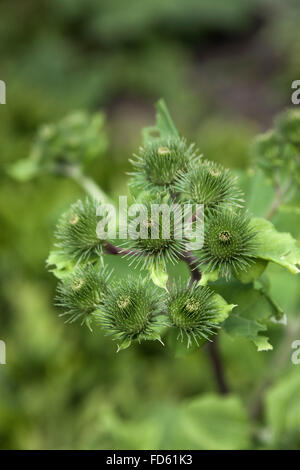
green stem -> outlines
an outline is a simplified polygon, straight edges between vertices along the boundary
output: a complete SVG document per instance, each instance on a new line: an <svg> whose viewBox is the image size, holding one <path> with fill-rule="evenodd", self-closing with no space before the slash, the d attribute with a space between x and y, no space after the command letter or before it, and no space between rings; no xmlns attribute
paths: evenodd
<svg viewBox="0 0 300 470"><path fill-rule="evenodd" d="M75 166L64 167L62 173L66 176L72 179L88 194L93 198L104 203L112 203L108 197L102 189L90 178L85 175L79 167Z"/></svg>
<svg viewBox="0 0 300 470"><path fill-rule="evenodd" d="M280 206L284 201L287 193L290 187L290 181L288 181L285 185L281 187L279 184L275 186L275 196L265 216L266 219L269 220L276 214Z"/></svg>

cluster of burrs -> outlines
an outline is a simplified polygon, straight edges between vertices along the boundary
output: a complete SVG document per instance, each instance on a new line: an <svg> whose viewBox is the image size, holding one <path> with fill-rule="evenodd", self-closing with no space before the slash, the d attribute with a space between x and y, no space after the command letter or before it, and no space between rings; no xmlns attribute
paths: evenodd
<svg viewBox="0 0 300 470"><path fill-rule="evenodd" d="M221 165L203 159L196 151L194 145L188 145L185 140L178 137L172 137L165 139L156 139L143 146L132 161L134 170L131 174L130 186L135 198L147 208L154 204L190 204L192 208L199 204L204 206L204 246L193 253L186 250L186 240L176 237L177 218L181 215L174 210L168 238L164 238L162 218L152 221L146 209L144 217L140 216L140 229L149 236L143 237L130 237L130 232L125 244L118 246L110 240L99 240L96 229L99 219L96 208L101 203L89 198L75 203L61 218L57 227L57 249L65 261L62 279L58 287L58 301L69 321L81 320L89 326L93 324L99 326L116 340L120 349L128 347L133 341L158 340L170 329L177 329L179 341L186 337L188 346L193 342L199 345L211 339L220 326L221 318L219 296L209 287L201 285L201 272L215 272L227 278L249 268L254 258L255 234L250 227L248 218L242 207L243 200L235 177ZM127 256L140 271L139 276L120 279L105 266L103 254ZM191 271L191 280L187 282L166 281L163 286L154 277L167 276L168 264L186 262ZM150 237L155 228L156 238ZM191 218L191 225L195 222L196 216Z"/></svg>

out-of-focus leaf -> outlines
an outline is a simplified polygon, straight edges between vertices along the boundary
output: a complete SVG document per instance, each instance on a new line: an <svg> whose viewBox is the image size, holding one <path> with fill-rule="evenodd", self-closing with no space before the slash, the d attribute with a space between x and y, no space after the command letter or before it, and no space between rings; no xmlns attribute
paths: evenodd
<svg viewBox="0 0 300 470"><path fill-rule="evenodd" d="M236 396L221 397L214 395L206 395L192 400L183 407L181 414L181 421L177 427L184 434L185 438L189 443L189 448L194 449L225 449L247 449L250 445L250 433L251 429L247 414L240 400Z"/></svg>
<svg viewBox="0 0 300 470"><path fill-rule="evenodd" d="M81 168L87 167L92 161L106 150L107 144L107 137L103 129L104 123L104 114L98 113L91 115L82 111L76 111L56 123L41 126L37 134L33 145L29 157L13 164L8 171L14 178L26 180L43 173L55 173L64 174L64 169L66 165L77 166Z"/></svg>
<svg viewBox="0 0 300 470"><path fill-rule="evenodd" d="M300 437L300 402L299 398L300 394L300 377L299 370L297 370L295 365L295 371L280 379L278 383L271 388L267 393L265 400L266 408L266 420L272 434L272 440L280 446L281 442L285 440L288 435L298 435L298 440Z"/></svg>
<svg viewBox="0 0 300 470"><path fill-rule="evenodd" d="M22 159L18 161L11 165L8 169L8 174L17 180L22 181L27 181L31 179L36 176L39 172L39 167L37 163L34 159L28 159Z"/></svg>
<svg viewBox="0 0 300 470"><path fill-rule="evenodd" d="M169 351L173 354L175 358L180 358L192 353L201 347L206 343L206 339L202 338L197 339L199 346L197 346L195 342L191 342L190 346L191 347L187 348L187 338L182 339L179 334L178 330L174 328L170 328L167 333L166 339L166 343Z"/></svg>
<svg viewBox="0 0 300 470"><path fill-rule="evenodd" d="M143 129L143 135L144 145L158 138L163 138L167 139L171 137L179 138L179 134L173 122L166 105L165 101L162 99L157 102L156 107L157 111L156 116L156 125L151 127L147 127Z"/></svg>

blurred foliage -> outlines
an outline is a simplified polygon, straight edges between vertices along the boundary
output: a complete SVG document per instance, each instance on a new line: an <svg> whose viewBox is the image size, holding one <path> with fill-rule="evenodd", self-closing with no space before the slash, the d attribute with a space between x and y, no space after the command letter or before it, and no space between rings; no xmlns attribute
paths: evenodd
<svg viewBox="0 0 300 470"><path fill-rule="evenodd" d="M67 0L18 2L18 7L9 0L2 0L0 7L1 79L7 83L7 104L0 106L1 167L0 172L0 337L7 343L7 365L0 367L1 402L0 407L0 449L97 448L132 449L197 448L300 448L298 395L300 384L299 368L290 362L292 341L299 338L299 314L300 302L298 281L278 266L267 266L272 272L272 295L290 316L286 331L275 321L269 334L274 350L260 353L244 339L232 341L225 333L221 338L221 349L232 394L227 398L218 398L205 350L178 357L162 352L160 344L145 344L117 355L111 342L101 334L74 326L65 327L52 303L55 281L45 268L45 260L53 240L51 235L58 215L83 193L73 182L59 177L45 175L28 183L16 183L6 172L14 162L28 157L36 130L41 125L58 120L77 109L106 112L109 147L89 166L89 172L112 197L124 192L128 157L140 142L139 129L152 121L152 102L164 95L180 128L188 137L197 134L198 148L207 156L235 169L241 178L251 212L258 217L266 213L274 194L263 173L254 173L247 148L252 136L270 126L274 114L290 103L291 82L299 77L299 1L257 0L252 2L207 0L145 1ZM299 214L286 209L273 217L276 228L300 239ZM266 389L263 411L250 421L249 413L261 388ZM112 257L110 263L124 277L128 271L126 262ZM182 266L182 276L188 275Z"/></svg>
<svg viewBox="0 0 300 470"><path fill-rule="evenodd" d="M44 173L63 174L67 167L79 167L85 169L95 158L100 156L105 151L107 144L106 137L102 130L104 117L100 113L90 116L83 112L78 111L69 115L56 124L52 124L44 125L40 128L37 136L28 158L19 160L9 170L10 175L22 181L26 181L31 178Z"/></svg>

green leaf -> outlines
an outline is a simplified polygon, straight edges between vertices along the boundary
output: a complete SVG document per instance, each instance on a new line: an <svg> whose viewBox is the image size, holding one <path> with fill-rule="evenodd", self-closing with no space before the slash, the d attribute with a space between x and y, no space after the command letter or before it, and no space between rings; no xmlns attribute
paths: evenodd
<svg viewBox="0 0 300 470"><path fill-rule="evenodd" d="M249 449L251 445L251 424L244 406L240 399L234 395L220 396L210 393L195 397L182 404L174 403L169 400L165 403L162 399L160 404L153 410L149 410L149 419L140 420L139 427L139 434L142 430L141 423L145 429L145 423L152 427L152 440L148 441L148 445L152 448L164 450L166 449L193 450L230 450Z"/></svg>
<svg viewBox="0 0 300 470"><path fill-rule="evenodd" d="M300 263L300 248L296 245L296 241L289 233L277 232L277 231L271 222L261 218L251 218L250 224L257 233L255 239L257 242L257 246L255 250L255 256L259 258L279 264L290 271L291 273L296 274L300 272L299 268L297 267Z"/></svg>
<svg viewBox="0 0 300 470"><path fill-rule="evenodd" d="M208 394L192 400L187 404L183 408L180 421L177 427L179 432L183 434L183 442L189 442L189 448L211 450L209 449L227 450L246 449L250 447L251 435L251 429L246 410L238 397L232 396L222 397L210 394Z"/></svg>
<svg viewBox="0 0 300 470"><path fill-rule="evenodd" d="M209 282L213 282L217 280L219 275L218 270L212 270L214 271L203 272L200 280L198 284L202 286L206 286Z"/></svg>
<svg viewBox="0 0 300 470"><path fill-rule="evenodd" d="M300 393L300 375L298 369L288 375L280 379L280 381L268 391L265 399L266 407L266 420L272 434L274 444L282 445L286 441L300 436L300 403L299 399ZM299 366L293 366L296 368Z"/></svg>
<svg viewBox="0 0 300 470"><path fill-rule="evenodd" d="M226 298L228 302L234 301L237 305L233 313L230 314L223 324L225 330L232 338L243 337L252 341L257 347L259 351L271 349L271 345L267 343L267 339L264 334L262 338L260 333L267 331L267 322L274 314L274 309L267 298L260 290L256 290L252 284L243 284L233 280L229 283L213 286Z"/></svg>
<svg viewBox="0 0 300 470"><path fill-rule="evenodd" d="M214 320L215 323L221 323L226 320L231 312L232 312L233 308L237 307L237 305L235 304L228 304L222 296L218 294L215 294L213 298L216 306L219 312L217 319Z"/></svg>
<svg viewBox="0 0 300 470"><path fill-rule="evenodd" d="M271 296L268 280L269 279L264 276L263 277L256 281L254 285L256 289L260 291L265 297L269 303L271 308L273 311L274 318L278 321L282 320L282 319L284 315L284 311L283 310L276 300ZM264 280L267 279L267 281Z"/></svg>
<svg viewBox="0 0 300 470"><path fill-rule="evenodd" d="M31 158L26 158L28 159L22 159L18 161L11 165L8 169L8 174L15 179L20 181L24 181L24 182L29 180L36 176L40 171L40 170L39 166L35 160Z"/></svg>
<svg viewBox="0 0 300 470"><path fill-rule="evenodd" d="M244 337L248 339L252 340L257 347L258 351L262 350L261 348L262 344L268 345L267 349L272 349L272 345L268 343L268 338L264 336L259 336L259 332L267 330L266 326L258 322L241 317L240 316L232 314L226 321L224 325L225 331L233 338L240 337Z"/></svg>
<svg viewBox="0 0 300 470"><path fill-rule="evenodd" d="M161 288L165 289L167 292L167 287L168 275L162 262L158 264L153 264L150 268L150 276L154 284Z"/></svg>
<svg viewBox="0 0 300 470"><path fill-rule="evenodd" d="M266 268L268 264L268 261L263 259L256 259L254 263L246 270L242 270L238 272L235 272L234 275L237 279L243 283L250 283L259 278L262 274Z"/></svg>
<svg viewBox="0 0 300 470"><path fill-rule="evenodd" d="M269 341L268 337L260 335L257 335L253 340L254 344L257 346L257 350L260 351L265 351L272 350L273 348L273 347L269 342Z"/></svg>
<svg viewBox="0 0 300 470"><path fill-rule="evenodd" d="M164 100L160 99L156 104L157 113L156 114L156 125L151 127L144 128L142 132L143 136L144 144L150 142L159 138L179 137L179 134L172 120Z"/></svg>
<svg viewBox="0 0 300 470"><path fill-rule="evenodd" d="M104 128L104 116L100 113L91 114L83 111L77 111L66 116L57 122L50 124L45 124L40 127L35 138L29 157L13 164L8 171L11 176L17 179L25 181L42 173L61 174L68 176L65 170L69 166L79 166L81 169L87 167L91 162L104 153L107 147L107 137Z"/></svg>
<svg viewBox="0 0 300 470"><path fill-rule="evenodd" d="M51 272L59 279L65 279L71 273L75 266L74 262L62 252L57 250L52 250L49 255L46 261L47 268Z"/></svg>

